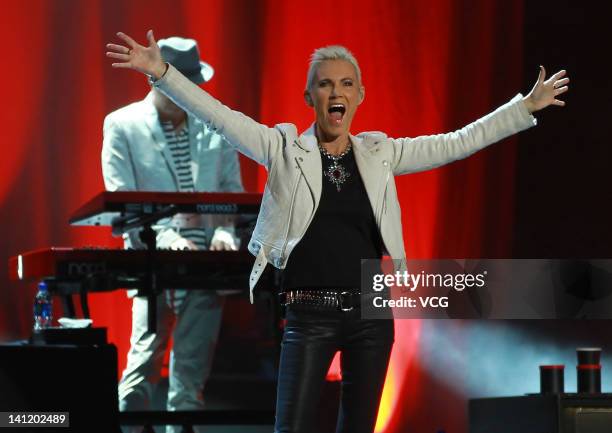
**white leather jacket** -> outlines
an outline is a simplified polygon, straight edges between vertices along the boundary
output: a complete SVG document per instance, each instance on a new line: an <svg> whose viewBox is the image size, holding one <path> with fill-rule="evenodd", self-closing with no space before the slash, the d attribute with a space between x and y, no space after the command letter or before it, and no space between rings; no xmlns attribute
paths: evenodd
<svg viewBox="0 0 612 433"><path fill-rule="evenodd" d="M256 226L248 246L249 251L257 257L250 277L251 297L253 289L268 262L280 269L284 268L293 249L306 232L318 206L322 188L322 163L313 126L299 136L294 124L279 124L272 128L258 123L241 113L228 108L180 74L171 64L165 75L153 83L180 106L203 121L211 128L224 136L242 153L265 167L269 173ZM405 264L405 254L400 211L394 176L431 169L468 156L490 144L536 124L536 119L530 115L519 94L495 111L454 132L413 138L390 138L380 132L368 132L350 136L358 169L363 181L386 250L393 259Z"/></svg>

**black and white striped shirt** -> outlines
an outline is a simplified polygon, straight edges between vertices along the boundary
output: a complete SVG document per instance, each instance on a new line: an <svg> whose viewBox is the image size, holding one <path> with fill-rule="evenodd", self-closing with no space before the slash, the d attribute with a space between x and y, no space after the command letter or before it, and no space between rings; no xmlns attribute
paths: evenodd
<svg viewBox="0 0 612 433"><path fill-rule="evenodd" d="M163 121L161 124L173 161L178 177L178 192L194 192L195 188L192 170L192 157L190 147L188 124L179 131L177 131L171 121ZM207 243L208 241L205 229L195 228L184 228L179 231L181 236L195 243L198 249L207 249Z"/></svg>

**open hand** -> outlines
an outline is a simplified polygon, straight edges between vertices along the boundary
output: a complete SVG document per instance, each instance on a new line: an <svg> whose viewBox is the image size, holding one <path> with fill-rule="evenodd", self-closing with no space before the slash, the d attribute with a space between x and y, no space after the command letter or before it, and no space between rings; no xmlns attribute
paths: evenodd
<svg viewBox="0 0 612 433"><path fill-rule="evenodd" d="M161 56L161 52L154 38L153 31L149 30L146 35L149 45L146 47L139 44L129 36L121 32L117 32L117 36L122 39L127 46L110 43L105 46L111 51L106 52L107 57L122 61L120 62L112 63L112 67L132 69L151 76L155 79L159 79L165 72L167 67Z"/></svg>
<svg viewBox="0 0 612 433"><path fill-rule="evenodd" d="M562 78L566 75L566 70L561 70L553 75L545 81L546 73L544 66L540 66L540 70L538 78L534 86L528 95L523 99L527 108L530 113L543 109L550 105L565 106L565 102L556 98L559 94L565 93L568 89L569 77Z"/></svg>
<svg viewBox="0 0 612 433"><path fill-rule="evenodd" d="M211 240L209 249L212 251L236 251L237 247L236 242L234 238L230 233L225 230L216 230Z"/></svg>
<svg viewBox="0 0 612 433"><path fill-rule="evenodd" d="M197 245L192 241L181 237L171 243L170 248L172 250L194 250L192 251L198 250L198 249Z"/></svg>
<svg viewBox="0 0 612 433"><path fill-rule="evenodd" d="M213 239L211 242L209 249L212 251L236 251L237 247L233 241L229 242L224 240L217 239Z"/></svg>

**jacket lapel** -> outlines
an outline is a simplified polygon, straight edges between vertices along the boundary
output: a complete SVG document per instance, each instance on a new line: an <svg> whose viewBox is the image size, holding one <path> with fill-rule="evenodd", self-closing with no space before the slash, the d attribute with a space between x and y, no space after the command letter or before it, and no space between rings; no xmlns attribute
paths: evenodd
<svg viewBox="0 0 612 433"><path fill-rule="evenodd" d="M199 166L198 161L200 161L200 154L203 150L204 143L203 142L203 136L204 134L201 121L194 117L188 114L187 119L187 124L189 136L189 140L191 160L191 169L194 187L197 185L199 174Z"/></svg>
<svg viewBox="0 0 612 433"><path fill-rule="evenodd" d="M322 189L322 163L313 124L310 128L300 135L299 139L294 144L303 151L296 153L296 162L300 167L308 185L309 185L314 199L315 209L317 208L320 200Z"/></svg>
<svg viewBox="0 0 612 433"><path fill-rule="evenodd" d="M166 139L163 130L159 121L159 117L156 109L152 102L153 94L149 93L144 101L146 104L145 122L153 137L154 148L162 154L172 174L175 184L175 186L178 190L178 177L177 172L171 152L168 148Z"/></svg>
<svg viewBox="0 0 612 433"><path fill-rule="evenodd" d="M380 205L381 193L381 188L387 180L385 174L385 162L381 156L379 143L370 143L368 138L355 137L351 135L350 138L353 146L356 163L375 216L378 220L378 210Z"/></svg>

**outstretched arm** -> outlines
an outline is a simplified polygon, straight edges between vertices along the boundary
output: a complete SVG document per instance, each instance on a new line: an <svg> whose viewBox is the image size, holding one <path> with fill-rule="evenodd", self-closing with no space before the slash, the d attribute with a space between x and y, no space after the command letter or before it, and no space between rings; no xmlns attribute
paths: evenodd
<svg viewBox="0 0 612 433"><path fill-rule="evenodd" d="M163 62L160 50L151 30L147 34L148 46L141 45L124 33L117 33L118 37L122 39L125 45L115 44L108 44L107 56L120 61L111 65L116 68L132 69L150 76L154 81L154 85L167 95L181 107L203 121L213 130L224 136L232 146L248 157L269 168L274 157L282 148L284 138L279 130L258 123L241 113L228 108L181 74L177 69Z"/></svg>
<svg viewBox="0 0 612 433"><path fill-rule="evenodd" d="M564 106L566 103L556 98L568 90L569 77L563 78L567 72L563 70L558 72L545 81L545 71L542 66L535 85L527 96L518 95L509 102L483 117L454 132L442 134L412 138L403 138L391 140L394 146L393 173L398 175L431 169L464 158L489 145L537 124L531 114L550 105Z"/></svg>

